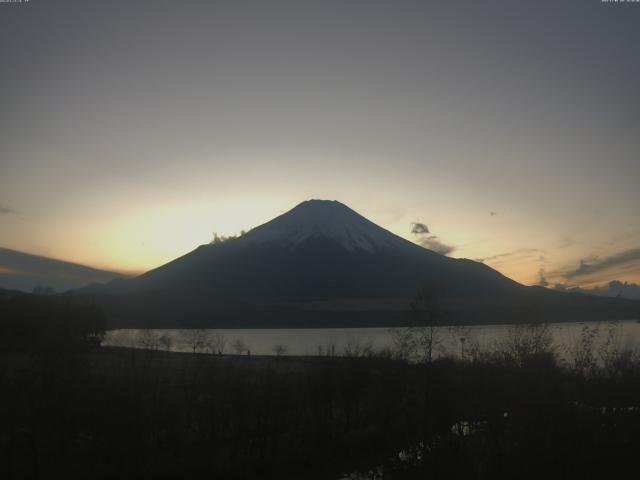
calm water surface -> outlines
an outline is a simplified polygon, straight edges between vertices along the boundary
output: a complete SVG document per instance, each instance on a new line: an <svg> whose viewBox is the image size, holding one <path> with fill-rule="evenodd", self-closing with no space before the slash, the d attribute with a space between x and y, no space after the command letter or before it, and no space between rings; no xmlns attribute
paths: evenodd
<svg viewBox="0 0 640 480"><path fill-rule="evenodd" d="M258 355L286 354L291 355L323 355L327 354L342 355L348 351L362 351L365 347L377 351L394 348L392 328L319 328L315 329L210 329L197 331L181 329L156 329L148 330L124 329L109 331L103 345L148 348L187 352L193 351L195 345L197 351L208 352L236 353ZM634 349L640 347L640 324L637 320L619 321L612 327L606 322L562 323L548 325L554 344L562 352L569 351L577 344L584 327L599 329L594 346L602 345L612 328L615 346L621 349ZM484 325L464 327L438 327L435 332L438 343L436 350L438 355L460 355L464 348L467 352L475 348L486 351L513 335L515 327L510 325Z"/></svg>

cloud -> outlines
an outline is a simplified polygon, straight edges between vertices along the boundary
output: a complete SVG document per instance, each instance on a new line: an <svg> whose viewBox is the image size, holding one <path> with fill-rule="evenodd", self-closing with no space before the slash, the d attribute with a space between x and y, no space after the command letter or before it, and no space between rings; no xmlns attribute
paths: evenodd
<svg viewBox="0 0 640 480"><path fill-rule="evenodd" d="M640 299L640 285L635 283L622 282L618 280L614 280L605 285L597 286L588 288L574 287L568 287L562 284L558 284L553 287L556 290L567 292L573 292L608 297L634 299Z"/></svg>
<svg viewBox="0 0 640 480"><path fill-rule="evenodd" d="M565 274L566 278L569 279L580 277L596 273L606 270L610 268L617 267L633 262L640 261L640 248L634 248L601 259L597 257L590 259L581 259L578 267L570 271Z"/></svg>
<svg viewBox="0 0 640 480"><path fill-rule="evenodd" d="M562 249L570 247L579 243L575 238L573 235L565 235L558 246L558 248Z"/></svg>
<svg viewBox="0 0 640 480"><path fill-rule="evenodd" d="M431 236L419 240L419 244L423 247L442 255L447 255L454 251L456 247L442 243L436 236Z"/></svg>
<svg viewBox="0 0 640 480"><path fill-rule="evenodd" d="M521 248L523 249L518 249L511 252L505 252L487 257L479 258L474 259L479 262L483 262L500 260L508 258L527 259L537 256L539 261L544 261L544 254L546 253L544 250L532 248Z"/></svg>
<svg viewBox="0 0 640 480"><path fill-rule="evenodd" d="M16 212L14 209L6 205L0 204L0 214L15 214Z"/></svg>
<svg viewBox="0 0 640 480"><path fill-rule="evenodd" d="M603 248L611 247L617 244L625 244L627 245L636 243L640 236L640 229L634 229L621 234L612 237L607 241L603 243Z"/></svg>
<svg viewBox="0 0 640 480"><path fill-rule="evenodd" d="M415 222L411 224L412 228L411 229L411 233L417 235L426 234L430 233L430 232L426 224L417 222Z"/></svg>
<svg viewBox="0 0 640 480"><path fill-rule="evenodd" d="M540 267L538 274L539 276L538 285L544 287L548 287L549 283L546 277L546 273L544 269Z"/></svg>
<svg viewBox="0 0 640 480"><path fill-rule="evenodd" d="M456 247L444 243L439 240L437 236L433 235L429 235L430 231L426 224L418 222L411 223L411 233L419 237L417 241L422 247L443 255L447 255L454 251Z"/></svg>

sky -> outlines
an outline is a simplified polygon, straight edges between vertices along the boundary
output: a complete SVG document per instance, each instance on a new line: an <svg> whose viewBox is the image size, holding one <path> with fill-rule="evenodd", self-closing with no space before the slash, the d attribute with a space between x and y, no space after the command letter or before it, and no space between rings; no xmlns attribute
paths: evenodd
<svg viewBox="0 0 640 480"><path fill-rule="evenodd" d="M309 198L336 199L398 235L455 257L476 259L523 283L587 288L613 281L640 283L640 27L640 3L612 3L599 0L529 1L346 1L104 1L29 0L0 6L0 246L130 274L156 267L211 240L213 233L232 235L265 222Z"/></svg>

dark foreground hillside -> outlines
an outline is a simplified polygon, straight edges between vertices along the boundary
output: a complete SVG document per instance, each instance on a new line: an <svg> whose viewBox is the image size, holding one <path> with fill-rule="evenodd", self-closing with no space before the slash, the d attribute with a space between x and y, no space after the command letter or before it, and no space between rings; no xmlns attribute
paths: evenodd
<svg viewBox="0 0 640 480"><path fill-rule="evenodd" d="M636 455L640 448L640 363L632 355L615 352L599 368L587 350L574 364L561 366L542 342L520 340L500 350L465 361L443 360L413 365L397 359L376 357L278 358L233 357L132 350L107 350L79 353L0 353L0 462L3 478L221 478L228 479L257 478L338 479L342 473L364 472L383 465L382 476L365 478L405 479L422 478L581 478L638 478L640 470Z"/></svg>

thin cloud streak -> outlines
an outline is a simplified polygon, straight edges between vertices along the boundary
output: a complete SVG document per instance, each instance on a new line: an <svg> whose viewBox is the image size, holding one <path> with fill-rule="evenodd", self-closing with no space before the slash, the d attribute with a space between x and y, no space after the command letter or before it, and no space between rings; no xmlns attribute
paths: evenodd
<svg viewBox="0 0 640 480"><path fill-rule="evenodd" d="M523 249L518 249L511 252L506 252L494 255L488 257L476 258L475 260L482 263L516 257L521 258L528 258L534 256L534 254L544 254L546 253L543 249L529 248L521 248Z"/></svg>
<svg viewBox="0 0 640 480"><path fill-rule="evenodd" d="M554 285L555 290L566 292L576 292L586 294L609 297L619 298L638 299L640 300L640 285L635 283L623 282L618 280L614 280L604 285L586 288L574 287L567 287L561 284Z"/></svg>
<svg viewBox="0 0 640 480"><path fill-rule="evenodd" d="M566 273L565 275L567 279L572 279L589 275L603 271L615 267L620 267L633 262L640 261L640 248L634 248L601 259L597 258L590 260L581 259L579 267Z"/></svg>

